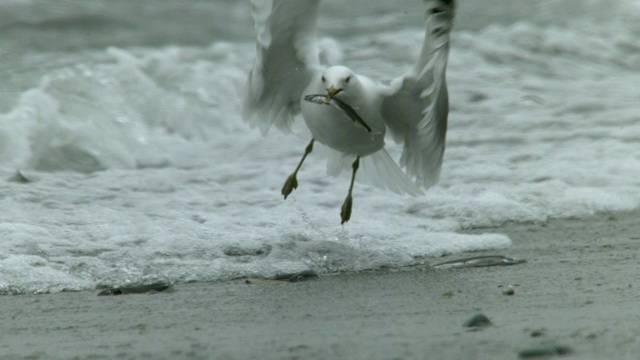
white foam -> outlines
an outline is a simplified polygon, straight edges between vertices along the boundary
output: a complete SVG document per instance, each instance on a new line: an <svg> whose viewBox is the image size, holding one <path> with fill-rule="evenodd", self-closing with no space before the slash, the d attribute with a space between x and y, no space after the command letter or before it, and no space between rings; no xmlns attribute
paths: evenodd
<svg viewBox="0 0 640 360"><path fill-rule="evenodd" d="M329 178L325 174L325 159L319 150L309 156L298 177L300 186L286 202L280 197L281 184L297 163L308 141L304 136L285 136L273 131L265 139L242 123L239 112L241 96L254 49L252 36L241 42L215 41L209 46L133 47L90 50L67 54L37 53L38 62L49 64L27 73L17 72L6 91L15 94L1 103L7 111L0 115L0 179L9 179L18 168L32 183L0 182L0 292L8 293L74 290L146 280L195 281L232 279L242 276L267 276L310 268L323 272L363 270L382 266L397 267L422 263L447 253L508 248L512 241L502 234L462 235L459 229L496 226L508 222L544 221L550 218L585 217L595 213L636 209L640 204L640 157L637 100L640 96L640 62L635 44L639 28L632 22L605 22L578 12L582 17L564 23L551 17L464 28L454 33L448 75L451 103L448 141L440 183L420 198L399 196L357 183L352 220L341 228L339 210L348 186L348 177ZM368 26L338 39L352 68L387 79L409 66L406 59L415 55L423 32L400 15L386 18L388 26L372 44ZM332 14L332 26L350 25L346 15ZM340 56L334 42L325 43L331 56Z"/></svg>

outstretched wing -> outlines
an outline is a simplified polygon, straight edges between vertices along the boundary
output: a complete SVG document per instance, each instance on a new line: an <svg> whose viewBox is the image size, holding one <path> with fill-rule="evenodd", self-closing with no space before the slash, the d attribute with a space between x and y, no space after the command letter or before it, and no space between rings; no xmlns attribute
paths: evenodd
<svg viewBox="0 0 640 360"><path fill-rule="evenodd" d="M252 127L259 126L264 135L273 124L284 132L289 131L294 118L300 111L300 99L303 91L318 68L319 64L315 35L318 9L320 0L252 0L252 13L257 33L257 49L254 65L249 75L248 86L243 103L243 116Z"/></svg>
<svg viewBox="0 0 640 360"><path fill-rule="evenodd" d="M445 74L449 50L449 43L455 8L454 0L425 0L426 12L426 32L421 53L413 69L406 74L393 80L385 92L382 108L383 117L395 140L405 143L399 165L406 167L406 174L414 178L419 186L428 187L438 182L444 151L448 112L448 97Z"/></svg>

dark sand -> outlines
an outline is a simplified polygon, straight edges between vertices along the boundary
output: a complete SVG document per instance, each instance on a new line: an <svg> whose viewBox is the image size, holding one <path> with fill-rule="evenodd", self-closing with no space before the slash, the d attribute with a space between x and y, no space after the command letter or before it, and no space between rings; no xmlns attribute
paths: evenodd
<svg viewBox="0 0 640 360"><path fill-rule="evenodd" d="M97 297L95 292L67 293L0 297L0 359L409 359L517 359L519 350L548 343L572 347L573 352L564 359L640 359L640 211L630 213L602 215L580 220L555 220L540 224L510 224L496 228L473 230L506 233L513 239L513 247L498 253L528 260L526 264L485 268L434 270L427 267L353 274L327 275L305 282L249 285L240 280L222 283L178 284L173 292L164 293ZM486 314L495 325L476 331L469 331L461 325L479 311ZM433 263L461 257L496 253L457 254L448 258L434 259ZM515 288L515 296L503 295L508 284Z"/></svg>

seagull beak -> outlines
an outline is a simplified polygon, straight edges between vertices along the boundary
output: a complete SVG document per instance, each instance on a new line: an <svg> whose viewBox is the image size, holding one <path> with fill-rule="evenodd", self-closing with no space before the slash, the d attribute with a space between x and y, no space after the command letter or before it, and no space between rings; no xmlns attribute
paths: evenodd
<svg viewBox="0 0 640 360"><path fill-rule="evenodd" d="M342 91L342 89L337 89L332 85L327 89L328 91L327 103L328 102L330 102L332 98Z"/></svg>

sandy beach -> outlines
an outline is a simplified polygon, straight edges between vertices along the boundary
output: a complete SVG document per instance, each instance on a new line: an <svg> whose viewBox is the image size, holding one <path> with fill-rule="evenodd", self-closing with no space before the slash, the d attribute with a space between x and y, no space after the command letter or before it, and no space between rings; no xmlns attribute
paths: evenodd
<svg viewBox="0 0 640 360"><path fill-rule="evenodd" d="M0 297L1 328L0 351L1 359L349 359L516 359L521 351L547 344L572 351L565 358L578 359L637 359L640 348L640 311L638 277L638 221L640 213L601 214L587 219L553 220L539 224L509 224L496 228L471 230L475 233L487 231L509 234L514 245L500 254L528 260L524 265L435 270L425 266L392 271L383 270L352 274L323 275L314 280L292 283L247 284L244 280L216 283L176 284L172 292L98 297L96 291ZM484 313L494 325L475 330L463 327L463 323L477 313ZM493 252L461 254L433 260L433 263L468 256L497 254ZM510 284L516 292L512 295L503 294Z"/></svg>

